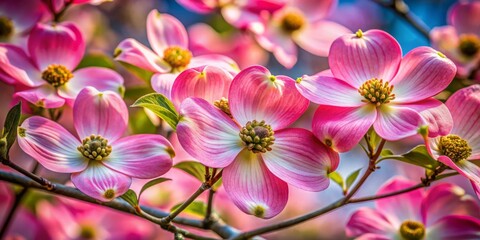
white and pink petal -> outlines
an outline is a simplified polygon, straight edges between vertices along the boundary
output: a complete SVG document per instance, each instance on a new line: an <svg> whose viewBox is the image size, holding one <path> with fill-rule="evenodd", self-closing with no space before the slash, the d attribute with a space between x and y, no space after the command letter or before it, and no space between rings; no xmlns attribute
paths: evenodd
<svg viewBox="0 0 480 240"><path fill-rule="evenodd" d="M152 48L159 56L163 56L164 50L170 47L176 46L184 49L188 49L188 37L186 29L180 21L174 17L168 14L160 13L155 9L148 14L147 19L147 34L149 42Z"/></svg>
<svg viewBox="0 0 480 240"><path fill-rule="evenodd" d="M129 64L155 73L166 73L171 71L171 66L166 63L162 58L139 42L134 39L129 38L124 40L119 44L115 50L114 56L115 60Z"/></svg>
<svg viewBox="0 0 480 240"><path fill-rule="evenodd" d="M377 119L373 125L376 132L379 136L387 140L394 141L411 136L417 134L420 127L426 123L424 118L416 111L410 108L399 106L392 105L390 106L386 105L382 105L377 112Z"/></svg>

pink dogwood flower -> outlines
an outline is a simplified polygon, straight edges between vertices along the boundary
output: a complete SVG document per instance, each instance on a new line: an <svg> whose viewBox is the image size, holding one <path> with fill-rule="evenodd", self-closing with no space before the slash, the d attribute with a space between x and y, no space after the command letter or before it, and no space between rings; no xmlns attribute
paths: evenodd
<svg viewBox="0 0 480 240"><path fill-rule="evenodd" d="M285 76L274 76L265 67L253 66L240 72L232 81L227 100L216 107L204 99L196 98L188 98L182 102L180 112L182 116L177 127L178 140L188 153L205 165L214 168L223 168L223 182L226 192L232 200L243 212L263 218L270 218L280 213L285 206L288 199L288 183L305 190L318 191L326 189L329 184L328 174L338 167L339 155L317 140L311 132L303 129L286 127L302 116L308 106L308 100L302 97L295 88L293 79Z"/></svg>
<svg viewBox="0 0 480 240"><path fill-rule="evenodd" d="M2 0L0 3L0 42L9 42L18 44L21 38L26 36L30 30L34 27L37 22L41 20L43 16L47 13L46 9L41 0Z"/></svg>
<svg viewBox="0 0 480 240"><path fill-rule="evenodd" d="M191 51L188 48L188 36L185 28L181 22L173 16L166 14L161 14L156 10L152 10L147 17L147 36L153 51L137 41L130 38L122 41L116 49L114 55L116 60L130 64L149 71L155 73L151 79L152 88L156 91L170 98L171 89L174 81L180 72L186 69L200 66L209 65L220 67L235 74L238 70L238 67L234 61L229 58L222 55L211 55L193 56Z"/></svg>
<svg viewBox="0 0 480 240"><path fill-rule="evenodd" d="M109 90L119 92L123 91L123 77L111 69L96 67L90 67L74 70L82 59L85 49L85 44L82 34L73 23L59 23L54 25L39 24L31 31L28 42L28 54L18 47L7 44L0 44L0 51L5 57L0 59L0 77L8 83L16 85L17 89L14 97L25 100L34 105L45 108L57 108L62 106L66 103L72 104L80 90L87 86L92 86L100 90Z"/></svg>
<svg viewBox="0 0 480 240"><path fill-rule="evenodd" d="M263 32L257 32L256 37L259 44L267 50L272 52L276 58L284 67L289 68L293 67L297 61L297 44L305 50L313 54L320 56L328 56L330 46L335 39L345 34L351 33L351 31L339 24L325 19L337 4L337 0L324 0L320 1L314 0L288 0L286 6L274 12L264 22L265 26Z"/></svg>
<svg viewBox="0 0 480 240"><path fill-rule="evenodd" d="M125 104L118 94L110 91L100 92L92 87L87 87L79 93L73 108L74 125L79 138L74 136L57 123L45 118L36 116L29 118L23 122L19 128L18 141L22 150L35 159L46 168L55 172L66 173L72 173L71 180L76 187L87 195L102 201L109 201L126 192L129 188L133 177L149 179L159 176L167 172L172 166L173 149L168 141L160 135L142 134L121 138L125 131L128 121L128 111Z"/></svg>
<svg viewBox="0 0 480 240"><path fill-rule="evenodd" d="M464 190L457 186L447 183L443 183L433 187L427 191L420 189L392 197L375 200L376 208L362 208L353 213L348 222L346 228L346 232L349 237L359 237L356 239L373 240L404 239L414 240L427 239L443 240L454 239L478 239L480 236L480 208L473 198L469 195L465 195ZM401 178L395 178L385 184L377 193L379 195L397 191L414 186L417 183Z"/></svg>
<svg viewBox="0 0 480 240"><path fill-rule="evenodd" d="M435 28L430 32L432 42L432 46L443 52L457 65L458 73L460 76L467 77L475 70L480 68L480 2L476 1L460 1L451 8L447 18L449 25Z"/></svg>
<svg viewBox="0 0 480 240"><path fill-rule="evenodd" d="M44 1L48 3L46 4L50 4L54 11L57 13L59 12L68 5L72 4L76 5L85 4L89 4L98 5L105 2L111 2L114 0L46 0Z"/></svg>
<svg viewBox="0 0 480 240"><path fill-rule="evenodd" d="M311 77L307 76L297 79L297 87L301 94L311 101L320 105L315 114L312 125L314 134L323 142L341 152L349 151L359 142L372 125L376 132L384 139L394 141L416 134L420 125L429 124L430 136L446 133L450 130L452 121L447 108L439 101L431 98L449 85L455 75L456 69L455 65L442 54L429 47L419 47L411 51L402 59L401 48L395 39L386 32L378 30L371 30L364 33L359 30L356 34L346 35L336 40L330 50L329 60L330 70Z"/></svg>
<svg viewBox="0 0 480 240"><path fill-rule="evenodd" d="M434 158L468 178L471 182L480 199L480 167L470 160L480 160L480 85L477 84L460 90L456 92L447 100L446 104L453 118L453 129L447 134L433 138L427 139L426 145L429 152Z"/></svg>

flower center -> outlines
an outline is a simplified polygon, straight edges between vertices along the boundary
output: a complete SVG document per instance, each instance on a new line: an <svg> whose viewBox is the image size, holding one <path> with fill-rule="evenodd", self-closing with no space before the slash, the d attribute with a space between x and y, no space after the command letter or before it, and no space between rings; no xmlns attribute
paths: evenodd
<svg viewBox="0 0 480 240"><path fill-rule="evenodd" d="M368 80L359 87L358 92L365 98L362 102L369 102L377 106L384 104L391 102L390 101L395 99L395 94L392 93L394 86L389 84L389 82L383 82L382 79L373 78Z"/></svg>
<svg viewBox="0 0 480 240"><path fill-rule="evenodd" d="M406 240L418 240L422 239L425 235L425 228L423 224L419 222L415 221L408 220L403 222L399 230L402 237Z"/></svg>
<svg viewBox="0 0 480 240"><path fill-rule="evenodd" d="M73 75L70 70L68 70L65 66L57 64L52 64L47 67L47 69L42 72L42 78L53 86L55 87L59 87L63 85L68 82L72 77L73 79Z"/></svg>
<svg viewBox="0 0 480 240"><path fill-rule="evenodd" d="M260 152L264 153L272 150L271 145L273 145L275 139L274 136L274 132L271 127L271 126L267 124L263 121L259 122L255 120L248 122L241 130L239 134L240 137L243 141L249 150L255 153L259 153Z"/></svg>
<svg viewBox="0 0 480 240"><path fill-rule="evenodd" d="M13 22L8 18L4 16L0 16L0 40L8 39L11 35L13 33L14 27Z"/></svg>
<svg viewBox="0 0 480 240"><path fill-rule="evenodd" d="M217 100L214 102L214 106L215 106L221 110L225 113L232 118L232 115L230 111L228 103L228 99L227 99L223 97L219 100Z"/></svg>
<svg viewBox="0 0 480 240"><path fill-rule="evenodd" d="M91 136L87 137L82 141L82 145L78 147L77 146L77 150L83 154L86 158L93 160L101 161L102 160L110 154L112 150L112 146L108 145L108 140L104 138L99 135L94 135L92 134Z"/></svg>
<svg viewBox="0 0 480 240"><path fill-rule="evenodd" d="M441 153L446 156L450 158L452 161L457 162L466 159L468 159L472 153L472 149L469 145L467 141L457 135L452 134L448 134L450 135L440 137L439 148Z"/></svg>
<svg viewBox="0 0 480 240"><path fill-rule="evenodd" d="M96 234L95 233L95 228L93 226L87 225L83 225L81 226L80 227L79 234L78 234L80 239L95 239Z"/></svg>
<svg viewBox="0 0 480 240"><path fill-rule="evenodd" d="M173 46L168 48L164 50L164 55L163 60L169 64L174 70L182 70L186 67L188 66L192 57L192 53L188 50L177 46Z"/></svg>
<svg viewBox="0 0 480 240"><path fill-rule="evenodd" d="M282 17L281 22L281 27L285 32L290 33L291 33L303 27L305 23L305 19L303 15L299 12L288 12Z"/></svg>
<svg viewBox="0 0 480 240"><path fill-rule="evenodd" d="M480 50L480 39L474 34L465 34L460 36L460 40L459 49L462 54L468 57L472 57L476 55Z"/></svg>

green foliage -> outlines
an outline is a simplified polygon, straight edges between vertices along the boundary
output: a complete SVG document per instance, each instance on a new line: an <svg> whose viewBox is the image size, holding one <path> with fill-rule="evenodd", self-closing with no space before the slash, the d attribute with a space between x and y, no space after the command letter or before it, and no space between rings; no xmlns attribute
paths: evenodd
<svg viewBox="0 0 480 240"><path fill-rule="evenodd" d="M140 199L143 192L149 188L156 185L166 181L172 180L168 178L158 178L150 181L145 184L140 191L138 197L138 199Z"/></svg>
<svg viewBox="0 0 480 240"><path fill-rule="evenodd" d="M337 172L335 171L329 174L329 178L335 182L335 183L341 187L344 192L346 189L345 183L342 176Z"/></svg>
<svg viewBox="0 0 480 240"><path fill-rule="evenodd" d="M7 114L4 124L4 127L2 131L2 135L0 141L0 153L2 158L7 160L9 159L8 154L9 151L15 141L17 134L18 127L21 116L21 102L20 102L11 108Z"/></svg>
<svg viewBox="0 0 480 240"><path fill-rule="evenodd" d="M129 189L126 193L121 196L119 196L123 199L133 207L137 209L138 207L138 199L136 194L133 190Z"/></svg>
<svg viewBox="0 0 480 240"><path fill-rule="evenodd" d="M131 107L143 107L148 109L155 113L159 117L163 119L166 122L175 130L179 120L179 115L175 109L172 102L167 98L163 95L158 93L152 93L143 96L136 101Z"/></svg>
<svg viewBox="0 0 480 240"><path fill-rule="evenodd" d="M426 148L425 145L419 145L414 148L410 151L402 155L395 155L389 150L383 150L381 155L383 160L387 159L391 159L400 161L418 166L431 170L433 170L437 168L439 164L436 160L431 157Z"/></svg>
<svg viewBox="0 0 480 240"><path fill-rule="evenodd" d="M354 183L358 176L361 170L361 169L362 168L358 169L349 175L346 180L346 189L349 189L353 183Z"/></svg>
<svg viewBox="0 0 480 240"><path fill-rule="evenodd" d="M115 69L115 64L113 60L107 56L103 54L99 53L93 53L95 54L91 54L85 55L77 67L77 69L79 69L87 67L103 67L113 69Z"/></svg>
<svg viewBox="0 0 480 240"><path fill-rule="evenodd" d="M181 212L187 213L201 217L203 217L206 215L207 211L207 204L203 203L205 202L198 201L194 201L186 208ZM169 211L173 212L179 208L183 203L180 203L176 205Z"/></svg>
<svg viewBox="0 0 480 240"><path fill-rule="evenodd" d="M201 182L204 182L205 180L205 166L198 162L194 161L185 161L178 163L175 165L173 167L181 170L196 178Z"/></svg>

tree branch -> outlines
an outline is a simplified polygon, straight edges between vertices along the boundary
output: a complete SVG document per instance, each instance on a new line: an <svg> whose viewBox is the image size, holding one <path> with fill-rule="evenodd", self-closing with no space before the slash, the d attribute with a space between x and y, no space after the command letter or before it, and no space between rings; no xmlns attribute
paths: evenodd
<svg viewBox="0 0 480 240"><path fill-rule="evenodd" d="M134 215L138 216L136 210L123 200L119 198L109 202L101 202L84 194L75 188L59 184L55 184L55 188L49 189L45 186L40 184L29 178L13 172L8 172L4 170L0 170L0 180L5 181L33 189L37 189L51 193L60 195L95 204L104 206ZM224 223L222 220L219 219L208 228L223 238L227 238L231 236L239 234L238 230ZM190 219L191 218L176 217L172 222L183 225L201 229L204 229L204 224L202 220ZM160 218L167 217L169 213L150 207L145 206L141 206L142 210L150 215Z"/></svg>

